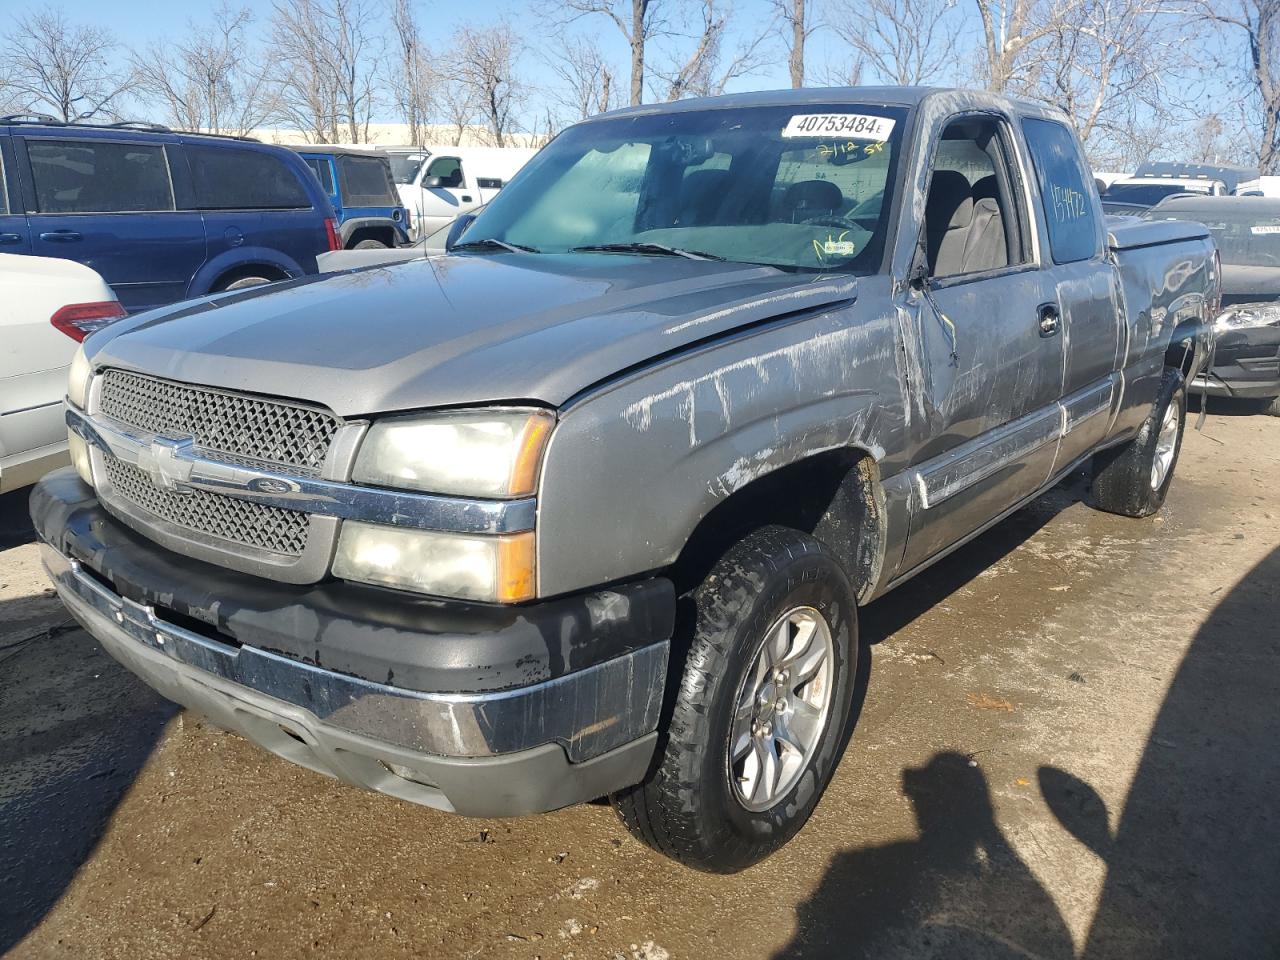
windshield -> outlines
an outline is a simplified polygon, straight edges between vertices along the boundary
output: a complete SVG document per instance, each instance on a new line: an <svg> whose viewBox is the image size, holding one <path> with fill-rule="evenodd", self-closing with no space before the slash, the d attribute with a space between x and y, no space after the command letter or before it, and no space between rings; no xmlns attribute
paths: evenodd
<svg viewBox="0 0 1280 960"><path fill-rule="evenodd" d="M1229 265L1280 267L1280 215L1264 216L1250 211L1180 208L1176 211L1160 210L1149 211L1143 216L1150 220L1184 220L1204 224L1210 231L1220 251L1222 262Z"/></svg>
<svg viewBox="0 0 1280 960"><path fill-rule="evenodd" d="M1175 194L1198 193L1208 194L1210 188L1205 187L1155 182L1150 184L1120 183L1112 185L1106 192L1105 199L1109 201L1120 201L1138 204L1153 205L1166 198Z"/></svg>
<svg viewBox="0 0 1280 960"><path fill-rule="evenodd" d="M396 184L412 184L416 178L418 172L427 158L427 154L392 154L390 160L393 178Z"/></svg>
<svg viewBox="0 0 1280 960"><path fill-rule="evenodd" d="M635 252L655 254L657 245L731 261L765 264L791 270L877 272L884 248L905 110L875 105L807 105L800 106L711 109L590 121L571 128L546 147L520 172L467 231L468 240L496 239L548 253L566 253L586 247L652 245Z"/></svg>

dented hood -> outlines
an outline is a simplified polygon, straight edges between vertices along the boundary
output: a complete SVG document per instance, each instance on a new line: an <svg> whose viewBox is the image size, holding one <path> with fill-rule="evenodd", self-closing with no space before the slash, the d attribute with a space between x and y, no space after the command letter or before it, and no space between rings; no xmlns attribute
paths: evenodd
<svg viewBox="0 0 1280 960"><path fill-rule="evenodd" d="M126 368L186 382L312 401L349 416L440 406L530 399L557 406L582 390L646 360L766 319L852 299L857 285L853 278L788 273L768 267L645 256L496 254L420 260L215 297L145 313L113 327L86 343L96 365Z"/></svg>

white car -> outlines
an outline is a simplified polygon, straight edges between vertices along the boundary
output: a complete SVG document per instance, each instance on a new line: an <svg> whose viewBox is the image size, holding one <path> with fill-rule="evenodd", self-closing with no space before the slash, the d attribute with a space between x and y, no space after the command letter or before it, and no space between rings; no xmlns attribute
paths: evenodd
<svg viewBox="0 0 1280 960"><path fill-rule="evenodd" d="M497 193L537 151L531 148L441 147L422 148L389 147L386 151L391 160L394 179L403 202L409 211L411 236L416 239L444 227L458 216L489 202Z"/></svg>
<svg viewBox="0 0 1280 960"><path fill-rule="evenodd" d="M0 253L0 494L31 484L48 471L69 462L63 407L69 365L79 342L96 329L126 315L109 285L94 270L70 260Z"/></svg>

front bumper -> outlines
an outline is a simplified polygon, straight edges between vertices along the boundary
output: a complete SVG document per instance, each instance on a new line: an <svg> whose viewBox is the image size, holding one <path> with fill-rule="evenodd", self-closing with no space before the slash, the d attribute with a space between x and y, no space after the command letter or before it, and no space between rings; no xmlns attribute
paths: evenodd
<svg viewBox="0 0 1280 960"><path fill-rule="evenodd" d="M1280 328L1271 325L1237 328L1218 334L1212 368L1196 378L1192 386L1196 392L1204 392L1211 396L1261 399L1280 395Z"/></svg>
<svg viewBox="0 0 1280 960"><path fill-rule="evenodd" d="M384 600L397 614L381 610L380 625L370 625L369 590L348 588L357 616L341 617L341 585L302 588L263 581L188 560L142 540L110 518L71 471L59 471L40 483L32 495L32 511L48 571L69 610L117 660L161 693L293 762L360 786L437 808L475 816L517 815L547 810L593 798L642 780L654 752L674 615L674 590L649 581L579 598L609 642L584 655L590 645L575 633L572 600L518 608L520 622L561 628L559 656L533 671L534 683L509 668L495 676L484 662L523 636L513 625L458 636L455 621L480 608ZM368 662L342 654L356 638L379 632L398 635L390 648L404 650L407 622L416 627L416 653L441 656L444 666L404 656L403 673L414 680L435 676L435 689L404 685L391 665L384 676L368 677ZM261 609L272 604L309 655L271 648ZM205 618L193 617L192 584L221 595ZM367 674L332 668L335 658Z"/></svg>

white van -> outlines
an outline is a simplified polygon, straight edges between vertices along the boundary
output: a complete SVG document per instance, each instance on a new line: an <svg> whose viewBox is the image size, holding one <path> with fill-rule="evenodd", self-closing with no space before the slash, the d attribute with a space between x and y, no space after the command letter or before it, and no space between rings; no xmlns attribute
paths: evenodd
<svg viewBox="0 0 1280 960"><path fill-rule="evenodd" d="M394 179L410 218L410 234L414 239L433 232L459 216L487 203L537 151L531 148L437 147L420 148L389 147L386 151L391 160Z"/></svg>

